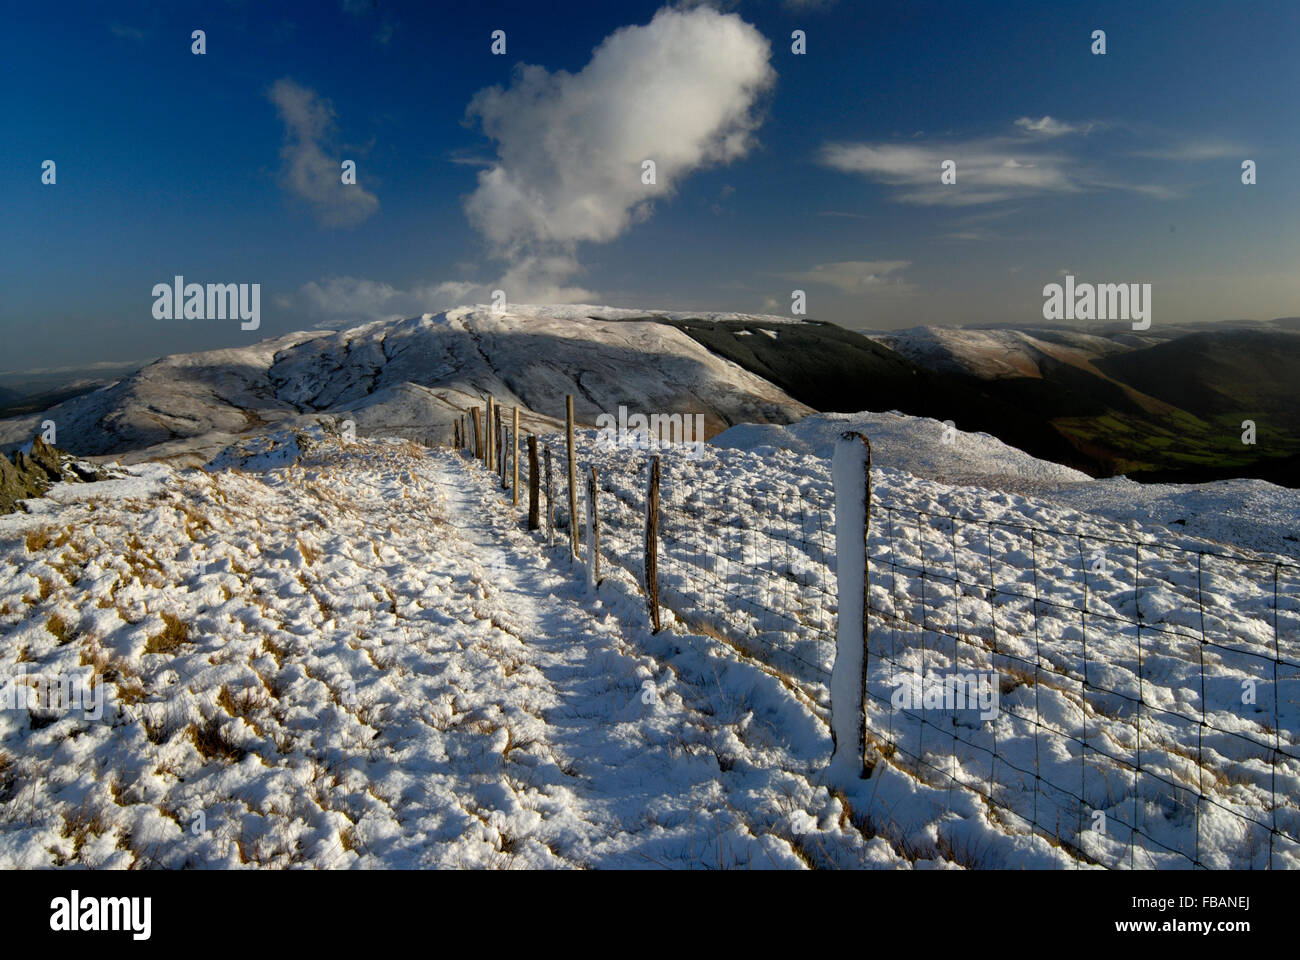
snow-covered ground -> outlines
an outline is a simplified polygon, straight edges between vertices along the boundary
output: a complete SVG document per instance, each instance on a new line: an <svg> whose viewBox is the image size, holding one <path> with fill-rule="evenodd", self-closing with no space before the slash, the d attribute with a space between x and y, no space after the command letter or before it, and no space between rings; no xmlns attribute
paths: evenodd
<svg viewBox="0 0 1300 960"><path fill-rule="evenodd" d="M789 428L734 427L696 459L669 449L663 463L661 585L665 601L693 628L729 640L754 660L781 672L823 721L828 716L828 676L834 656L834 500L827 456L830 439L849 427L871 434L878 456L872 473L870 735L888 759L870 784L869 810L905 771L891 815L922 831L943 822L953 778L970 789L956 794L979 809L986 796L994 807L946 829L945 839L1002 866L1023 864L988 823L1000 820L1013 834L1027 825L1105 866L1300 866L1300 759L1300 565L1267 552L1268 539L1250 525L1217 525L1239 538L1215 541L1151 522L1140 502L1120 521L1071 509L1052 499L930 481L911 472L946 472L957 457L976 476L1048 488L1073 474L977 434L940 442L941 424L913 420L910 445L903 417L864 415L813 418ZM604 490L602 545L607 555L640 576L646 453L604 449L590 433L580 443L579 461L596 463ZM957 711L898 710L891 697L901 684L916 686L914 670L927 675L986 673L998 676L1000 709L992 722ZM1239 508L1234 484L1218 492L1211 484L1183 502L1218 516ZM1275 519L1300 514L1294 493L1276 488ZM1078 474L1066 491L1094 486Z"/></svg>
<svg viewBox="0 0 1300 960"><path fill-rule="evenodd" d="M200 471L145 465L132 478L55 490L28 513L0 518L0 671L5 675L99 674L109 695L102 719L21 708L0 710L0 865L666 867L1076 867L1079 847L1092 865L1187 866L1181 852L1214 866L1298 866L1300 763L1268 757L1268 745L1295 755L1300 681L1288 667L1261 674L1261 662L1296 661L1300 616L1295 570L1260 556L1281 578L1274 635L1272 581L1209 560L1199 574L1174 547L1225 549L1177 528L1090 515L1052 500L928 479L898 465L909 446L881 420L866 429L874 435L870 734L879 758L869 780L829 783L828 673L834 650L834 504L824 442L853 418L809 426L805 452L764 445L667 452L663 460L661 581L666 629L652 635L640 587L646 454L602 448L594 431L581 432L579 462L599 469L603 580L594 592L564 546L568 519L562 507L556 547L527 530L496 479L458 453L396 441L345 441L319 429L241 444ZM996 718L890 709L891 685L921 663L928 669L992 670L1004 679ZM968 473L1067 489L1084 486L979 439L966 438ZM550 434L557 492L564 488L563 438ZM1032 788L1034 774L1085 799ZM1255 703L1241 704L1241 680L1256 680ZM1097 810L1110 829L1088 830Z"/></svg>
<svg viewBox="0 0 1300 960"><path fill-rule="evenodd" d="M488 476L456 455L394 442L322 443L305 451L292 438L298 462L244 449L241 468L208 473L149 466L135 479L59 490L55 500L32 502L37 512L1 518L0 667L6 676L99 672L110 695L102 719L21 709L0 711L0 865L239 866L701 867L909 866L884 840L864 837L817 775L829 745L827 730L778 682L709 638L647 632L640 598L628 579L611 578L590 598L580 569L524 531Z"/></svg>

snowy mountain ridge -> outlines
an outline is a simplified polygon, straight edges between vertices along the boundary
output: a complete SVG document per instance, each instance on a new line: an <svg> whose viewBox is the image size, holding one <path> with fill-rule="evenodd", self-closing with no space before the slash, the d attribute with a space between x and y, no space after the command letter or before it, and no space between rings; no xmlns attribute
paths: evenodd
<svg viewBox="0 0 1300 960"><path fill-rule="evenodd" d="M489 393L506 406L519 405L525 423L538 428L563 417L565 394L574 394L578 421L587 423L622 404L650 411L702 414L710 434L738 422L790 422L812 411L772 384L715 355L678 330L653 318L676 314L602 307L513 305L500 312L490 307L464 307L401 321L378 321L338 332L299 332L241 347L164 357L111 387L64 402L40 414L0 421L0 445L26 442L44 419L56 421L60 443L81 455L122 455L127 461L180 455L200 464L244 432L310 423L323 413L353 420L360 435L406 436L425 442L450 442L453 423L469 405L480 405ZM770 326L782 318L752 318Z"/></svg>

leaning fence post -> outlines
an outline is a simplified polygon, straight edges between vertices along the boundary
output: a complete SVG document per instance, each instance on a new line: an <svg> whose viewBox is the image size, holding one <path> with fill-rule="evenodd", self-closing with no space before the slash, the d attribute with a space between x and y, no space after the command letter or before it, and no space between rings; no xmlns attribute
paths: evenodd
<svg viewBox="0 0 1300 960"><path fill-rule="evenodd" d="M843 432L835 446L832 464L836 519L837 624L836 651L831 676L831 729L834 746L830 773L832 780L847 781L867 776L866 747L868 643L868 547L871 487L870 479L871 455L869 440L859 432Z"/></svg>
<svg viewBox="0 0 1300 960"><path fill-rule="evenodd" d="M656 455L650 463L646 502L645 543L644 563L645 591L650 614L653 632L657 633L661 629L657 570L658 552L659 494L660 480L660 458Z"/></svg>
<svg viewBox="0 0 1300 960"><path fill-rule="evenodd" d="M554 546L554 520L552 460L550 447L548 443L545 448L545 480L547 540L549 548Z"/></svg>
<svg viewBox="0 0 1300 960"><path fill-rule="evenodd" d="M474 443L473 452L475 459L480 460L484 459L482 431L481 429L479 408L475 406L470 409L474 438Z"/></svg>
<svg viewBox="0 0 1300 960"><path fill-rule="evenodd" d="M528 524L527 529L531 531L539 529L539 486L538 465L537 438L535 434L528 436L528 455L529 463L528 472L529 494Z"/></svg>
<svg viewBox="0 0 1300 960"><path fill-rule="evenodd" d="M577 503L575 464L574 408L573 395L569 394L566 398L566 434L568 465L568 481L570 532L570 542L571 558L578 558Z"/></svg>
<svg viewBox="0 0 1300 960"><path fill-rule="evenodd" d="M600 579L599 526L597 495L597 468L592 464L587 480L587 525L586 530L587 552L587 572L588 590L594 591Z"/></svg>

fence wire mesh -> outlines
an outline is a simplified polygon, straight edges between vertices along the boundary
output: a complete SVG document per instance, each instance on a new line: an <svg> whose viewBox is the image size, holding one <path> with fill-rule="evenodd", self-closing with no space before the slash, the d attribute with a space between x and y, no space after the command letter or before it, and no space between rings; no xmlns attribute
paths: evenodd
<svg viewBox="0 0 1300 960"><path fill-rule="evenodd" d="M1005 829L1039 836L1069 852L1080 865L1128 868L1207 867L1267 868L1300 862L1300 567L1288 561L1097 532L1066 531L934 510L894 488L872 499L869 542L868 660L865 715L870 762L891 764L936 787L974 792ZM703 472L681 446L645 451L611 447L586 430L577 437L578 476L596 464L601 494L602 556L643 583L646 478L652 455L661 454L659 585L661 604L692 630L714 635L801 684L819 710L827 710L836 631L835 504L828 464L808 461L797 470L730 471L722 458ZM552 436L539 439L556 464L556 529L568 530L565 442ZM526 490L528 463L523 461L518 482Z"/></svg>

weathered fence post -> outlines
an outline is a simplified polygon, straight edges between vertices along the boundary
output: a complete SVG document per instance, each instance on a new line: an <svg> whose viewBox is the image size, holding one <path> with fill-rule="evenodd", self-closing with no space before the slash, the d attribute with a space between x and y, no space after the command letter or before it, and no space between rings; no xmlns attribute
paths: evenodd
<svg viewBox="0 0 1300 960"><path fill-rule="evenodd" d="M494 445L494 469L503 480L504 476L502 463L504 455L503 435L501 407L498 403L495 407Z"/></svg>
<svg viewBox="0 0 1300 960"><path fill-rule="evenodd" d="M530 434L528 438L528 450L529 466L528 470L529 492L528 527L530 531L539 529L540 524L539 515L539 487L537 438L535 434Z"/></svg>
<svg viewBox="0 0 1300 960"><path fill-rule="evenodd" d="M512 450L512 466L513 470L512 499L513 506L517 507L519 503L519 466L518 462L519 450L519 409L516 403L513 409Z"/></svg>
<svg viewBox="0 0 1300 960"><path fill-rule="evenodd" d="M549 444L545 448L545 482L547 538L549 548L554 546L554 525L553 482L551 450Z"/></svg>
<svg viewBox="0 0 1300 960"><path fill-rule="evenodd" d="M571 557L577 559L579 551L577 525L577 500L576 483L574 406L573 395L569 394L566 398L566 434L568 465L568 492L570 527L570 545Z"/></svg>
<svg viewBox="0 0 1300 960"><path fill-rule="evenodd" d="M487 399L487 404L485 414L485 431L486 438L484 467L490 471L494 469L495 459L495 451L493 447L494 400L490 394Z"/></svg>
<svg viewBox="0 0 1300 960"><path fill-rule="evenodd" d="M453 421L453 446L456 450L460 448L460 428L459 419Z"/></svg>
<svg viewBox="0 0 1300 960"><path fill-rule="evenodd" d="M587 525L586 530L587 552L587 578L589 591L595 591L600 579L599 527L597 496L597 468L592 464L587 480Z"/></svg>
<svg viewBox="0 0 1300 960"><path fill-rule="evenodd" d="M653 632L657 633L661 628L659 606L658 578L657 574L660 472L660 458L656 456L650 461L646 503L645 541L644 564L646 598L649 609Z"/></svg>
<svg viewBox="0 0 1300 960"><path fill-rule="evenodd" d="M473 406L470 411L474 436L474 445L473 452L475 459L482 460L484 456L479 410L478 406Z"/></svg>
<svg viewBox="0 0 1300 960"><path fill-rule="evenodd" d="M844 782L866 776L867 671L868 667L868 547L871 488L871 451L868 439L862 433L843 432L835 446L832 464L836 516L837 626L836 652L831 675L831 729L834 745L830 773L832 780Z"/></svg>

